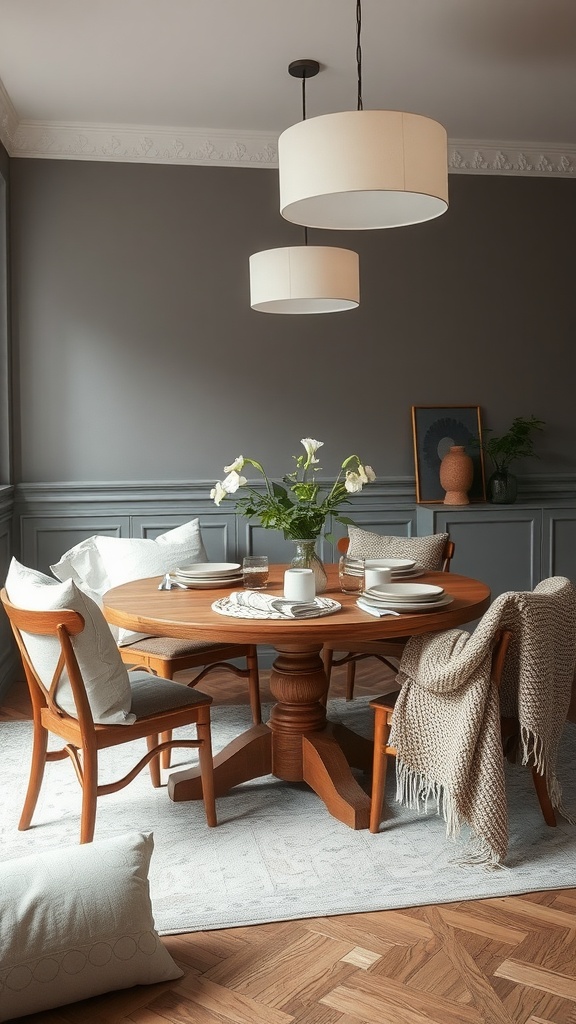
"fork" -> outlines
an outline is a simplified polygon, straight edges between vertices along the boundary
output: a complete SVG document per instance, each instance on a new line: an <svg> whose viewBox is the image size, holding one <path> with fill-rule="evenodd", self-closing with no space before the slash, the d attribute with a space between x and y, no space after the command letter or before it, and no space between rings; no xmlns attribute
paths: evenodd
<svg viewBox="0 0 576 1024"><path fill-rule="evenodd" d="M174 588L179 589L187 589L186 585L183 584L173 579L168 572L167 572L158 586L158 590L164 591L165 590L170 590Z"/></svg>

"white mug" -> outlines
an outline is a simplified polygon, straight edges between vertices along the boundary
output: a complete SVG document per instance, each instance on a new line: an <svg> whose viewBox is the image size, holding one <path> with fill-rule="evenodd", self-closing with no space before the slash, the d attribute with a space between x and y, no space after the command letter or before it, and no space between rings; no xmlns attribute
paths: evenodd
<svg viewBox="0 0 576 1024"><path fill-rule="evenodd" d="M315 598L315 580L313 570L308 568L293 568L285 571L284 576L284 597L289 600L305 602L312 602Z"/></svg>
<svg viewBox="0 0 576 1024"><path fill-rule="evenodd" d="M365 567L365 589L367 590L373 587L391 583L392 578L391 569L384 567L377 567L373 568Z"/></svg>

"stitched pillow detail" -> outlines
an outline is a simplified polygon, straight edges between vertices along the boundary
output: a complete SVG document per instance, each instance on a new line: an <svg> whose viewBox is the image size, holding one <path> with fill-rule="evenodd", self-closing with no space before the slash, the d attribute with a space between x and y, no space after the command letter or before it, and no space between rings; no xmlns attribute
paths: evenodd
<svg viewBox="0 0 576 1024"><path fill-rule="evenodd" d="M113 587L133 580L160 575L187 563L208 561L201 534L200 521L196 518L153 539L141 538L121 538L95 535L81 542L65 553L58 563L49 567L58 580L73 579L77 586L86 593L101 606L104 593ZM109 626L118 644L123 645L144 639L146 635L114 626Z"/></svg>
<svg viewBox="0 0 576 1024"><path fill-rule="evenodd" d="M85 684L87 696L94 720L97 724L132 724L136 718L131 712L131 691L128 673L108 625L99 607L70 580L61 583L12 559L5 585L9 600L18 607L35 611L70 609L81 613L85 623L84 630L71 640ZM22 635L32 663L43 683L48 687L51 683L61 650L57 636ZM77 713L69 680L64 670L56 695L57 703L68 713L76 717Z"/></svg>
<svg viewBox="0 0 576 1024"><path fill-rule="evenodd" d="M153 847L153 834L132 833L79 846L49 850L0 864L0 1021L6 1021L115 990L181 978L183 974L163 945L155 929L149 893L148 873Z"/></svg>
<svg viewBox="0 0 576 1024"><path fill-rule="evenodd" d="M384 558L388 557L415 558L423 568L433 571L441 570L442 565L442 557L445 545L450 535L446 533L420 537L405 537L382 535L369 532L350 525L348 529L350 539L349 554L351 558Z"/></svg>

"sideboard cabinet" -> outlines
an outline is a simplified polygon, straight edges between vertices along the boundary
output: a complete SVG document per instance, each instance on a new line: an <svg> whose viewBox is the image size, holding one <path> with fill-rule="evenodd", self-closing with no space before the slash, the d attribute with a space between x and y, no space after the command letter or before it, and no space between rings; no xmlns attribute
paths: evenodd
<svg viewBox="0 0 576 1024"><path fill-rule="evenodd" d="M554 575L566 576L576 583L576 501L567 502L542 500L535 502L518 502L511 505L471 504L465 506L419 505L416 512L418 536L447 531L455 544L455 553L452 563L452 571L484 580L490 586L493 596L512 590L532 590L539 581Z"/></svg>

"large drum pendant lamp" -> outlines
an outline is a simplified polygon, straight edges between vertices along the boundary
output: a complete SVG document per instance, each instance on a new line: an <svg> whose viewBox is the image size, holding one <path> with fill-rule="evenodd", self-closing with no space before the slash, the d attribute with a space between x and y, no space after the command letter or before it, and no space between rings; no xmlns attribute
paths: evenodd
<svg viewBox="0 0 576 1024"><path fill-rule="evenodd" d="M356 308L359 304L359 259L356 252L338 247L308 245L307 228L304 232L304 245L282 247L258 252L250 256L250 306L260 312L283 314L306 314L339 312ZM291 75L302 79L302 106L303 122L306 117L305 88L306 79L315 76L319 70L319 62L307 59L291 62L288 70Z"/></svg>
<svg viewBox="0 0 576 1024"><path fill-rule="evenodd" d="M408 225L430 220L444 213L448 207L448 179L447 134L445 128L435 120L418 114L387 110L364 110L362 106L361 83L361 4L357 1L358 109L314 117L291 126L280 135L278 145L281 216L294 223L324 229L365 230Z"/></svg>
<svg viewBox="0 0 576 1024"><path fill-rule="evenodd" d="M447 135L443 126L427 117L396 111L360 110L322 115L294 125L281 134L278 144L281 216L293 223L325 229L361 230L401 226L427 221L444 213L448 207Z"/></svg>

